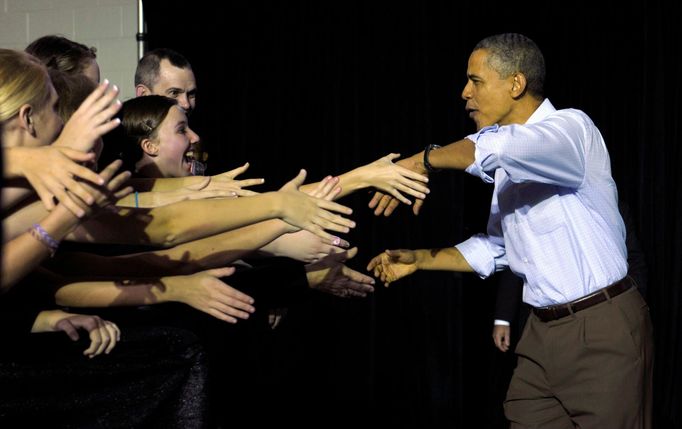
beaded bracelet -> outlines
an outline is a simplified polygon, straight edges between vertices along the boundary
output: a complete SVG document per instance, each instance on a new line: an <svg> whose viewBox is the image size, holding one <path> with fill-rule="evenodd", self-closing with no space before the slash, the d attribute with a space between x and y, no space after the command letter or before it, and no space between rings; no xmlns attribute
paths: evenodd
<svg viewBox="0 0 682 429"><path fill-rule="evenodd" d="M31 234L32 238L33 237L44 245L49 251L51 257L54 255L60 243L52 237L51 237L49 233L42 228L40 224L36 223L27 231Z"/></svg>

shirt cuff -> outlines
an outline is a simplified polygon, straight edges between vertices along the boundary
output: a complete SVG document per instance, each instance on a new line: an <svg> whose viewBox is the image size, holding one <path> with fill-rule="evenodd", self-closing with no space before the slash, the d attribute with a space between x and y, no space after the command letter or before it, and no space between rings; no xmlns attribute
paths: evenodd
<svg viewBox="0 0 682 429"><path fill-rule="evenodd" d="M481 234L477 234L455 246L460 252L471 267L478 274L480 278L485 279L495 272L495 263L494 258L485 256L489 254L488 249Z"/></svg>
<svg viewBox="0 0 682 429"><path fill-rule="evenodd" d="M510 324L508 321L497 319L494 320L494 325L499 326L510 326Z"/></svg>

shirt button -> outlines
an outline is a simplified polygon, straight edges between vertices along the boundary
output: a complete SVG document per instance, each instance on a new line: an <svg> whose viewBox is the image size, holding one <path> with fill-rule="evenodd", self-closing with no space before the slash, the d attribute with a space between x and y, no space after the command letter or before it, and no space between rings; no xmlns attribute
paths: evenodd
<svg viewBox="0 0 682 429"><path fill-rule="evenodd" d="M523 260L524 263L528 263L528 259L524 257Z"/></svg>

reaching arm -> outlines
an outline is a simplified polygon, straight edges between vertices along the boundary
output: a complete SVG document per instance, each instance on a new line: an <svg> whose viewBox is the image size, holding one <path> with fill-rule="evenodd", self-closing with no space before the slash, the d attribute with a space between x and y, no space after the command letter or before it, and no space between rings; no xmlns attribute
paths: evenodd
<svg viewBox="0 0 682 429"><path fill-rule="evenodd" d="M455 169L464 170L474 162L475 147L473 142L467 139L463 139L440 148L433 149L429 151L429 162L434 169ZM377 191L370 202L369 207L375 209L373 213L377 216L383 214L388 217L395 209L399 205L400 201L393 196L382 193ZM411 171L427 177L429 172L424 164L424 150L406 158L398 161L397 164ZM418 214L423 204L423 199L417 199L413 207L414 215Z"/></svg>
<svg viewBox="0 0 682 429"><path fill-rule="evenodd" d="M31 230L23 233L3 245L2 261L3 271L2 269L0 292L4 293L37 267L42 261L53 254L54 250L43 236L44 232L57 243L78 224L78 219L67 209L63 205L59 204L56 209L51 212L39 223L39 227L31 226Z"/></svg>
<svg viewBox="0 0 682 429"><path fill-rule="evenodd" d="M77 163L94 160L94 154L63 147L49 146L41 147L21 147L3 148L4 163L3 168L5 178L9 179L2 190L2 208L6 210L36 192L48 210L54 209L55 205L53 197L71 204L74 213L83 216L82 211L67 197L67 191L73 193L84 201L91 201L91 197L75 178L85 179L102 185L103 181L95 172Z"/></svg>
<svg viewBox="0 0 682 429"><path fill-rule="evenodd" d="M339 176L339 185L341 192L334 198L340 198L358 190L366 188L375 188L383 191L405 204L411 205L411 201L401 193L405 193L423 201L430 190L424 185L428 182L428 177L413 171L393 162L401 154L389 154L379 159L350 171ZM316 184L304 185L301 190L306 191Z"/></svg>
<svg viewBox="0 0 682 429"><path fill-rule="evenodd" d="M145 191L152 191L159 192L174 191L186 188L190 189L203 190L209 192L225 192L232 193L236 196L249 196L256 195L256 192L244 188L265 183L263 178L258 178L237 180L236 177L246 171L249 166L248 162L243 165L234 169L217 175L209 176L190 176L178 178L136 178L131 181L135 189L140 192Z"/></svg>
<svg viewBox="0 0 682 429"><path fill-rule="evenodd" d="M255 311L252 298L229 286L219 279L234 273L234 268L224 268L204 271L184 276L169 276L156 279L141 280L82 282L68 284L59 288L55 295L58 305L74 307L101 307L145 305L169 302L177 302L184 303L221 320L231 323L236 323L238 319L247 319Z"/></svg>
<svg viewBox="0 0 682 429"><path fill-rule="evenodd" d="M305 229L323 238L326 242L333 243L338 239L324 229L347 233L350 227L355 227L354 222L332 212L351 214L351 209L333 202L309 196L299 191L298 188L306 176L303 170L295 179L289 182L277 192L270 192L246 198L185 201L151 209L121 209L116 213L105 212L79 226L68 238L75 241L90 242L155 245L168 247L220 233L243 226L274 218L279 218L296 229ZM26 228L26 219L37 219L24 216L20 219Z"/></svg>
<svg viewBox="0 0 682 429"><path fill-rule="evenodd" d="M64 204L59 204L52 212L47 214L38 224L31 224L30 219L28 225L20 232L16 232L16 224L3 221L3 227L6 234L11 230L13 234L9 242L3 243L3 267L0 292L4 292L34 269L48 256L54 254L59 242L78 224L79 220ZM126 188L119 190L129 173L125 172L113 177L120 166L120 161L116 161L102 170L101 175L106 184L102 186L89 185L82 183L91 196L93 207L83 205L78 207L85 213L89 215L94 214L93 208L99 209L112 203L131 189ZM20 219L27 220L15 213L15 220ZM39 210L45 210L37 202Z"/></svg>
<svg viewBox="0 0 682 429"><path fill-rule="evenodd" d="M61 310L50 310L40 312L36 318L31 331L32 333L47 332L55 332L62 331L66 333L72 341L77 341L79 338L78 330L82 329L88 332L90 340L90 345L82 354L88 357L92 358L102 353L109 354L120 340L120 331L117 325L109 321L104 320L97 316L85 315L69 313Z"/></svg>
<svg viewBox="0 0 682 429"><path fill-rule="evenodd" d="M375 277L380 278L386 287L391 283L397 280L413 273L418 270L436 270L466 272L473 272L472 268L457 248L451 247L452 248L408 250L407 249L391 250L387 250L373 258L369 263L367 267L367 271L372 271Z"/></svg>
<svg viewBox="0 0 682 429"><path fill-rule="evenodd" d="M273 219L212 236L178 245L171 248L110 257L87 253L73 252L63 252L48 262L50 269L66 276L97 276L106 277L129 276L133 277L189 274L201 270L222 267L249 254L278 236L290 230L289 225L277 219Z"/></svg>

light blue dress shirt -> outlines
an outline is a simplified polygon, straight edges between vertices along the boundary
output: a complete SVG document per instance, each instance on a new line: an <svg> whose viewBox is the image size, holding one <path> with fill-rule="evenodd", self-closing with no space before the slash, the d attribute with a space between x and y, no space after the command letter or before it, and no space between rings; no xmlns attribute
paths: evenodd
<svg viewBox="0 0 682 429"><path fill-rule="evenodd" d="M507 267L524 279L523 300L535 307L564 303L579 298L622 279L627 273L627 252L625 244L625 227L617 205L617 189L611 174L609 154L599 130L584 112L574 109L557 110L546 98L524 125L489 126L467 137L475 143L475 162L465 170L471 174L480 177L486 182L495 184L486 234L478 234L456 246L477 274L484 278Z"/></svg>

